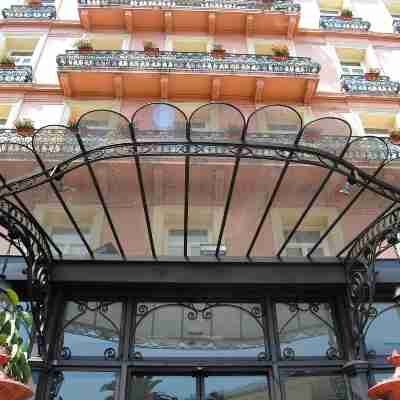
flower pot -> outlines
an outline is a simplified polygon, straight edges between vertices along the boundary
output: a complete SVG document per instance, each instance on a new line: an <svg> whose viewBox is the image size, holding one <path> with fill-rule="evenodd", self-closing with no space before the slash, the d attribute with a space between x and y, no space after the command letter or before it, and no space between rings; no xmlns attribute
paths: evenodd
<svg viewBox="0 0 400 400"><path fill-rule="evenodd" d="M393 135L395 134L391 135L390 136L390 141L391 143L396 145L400 145L400 136L399 134Z"/></svg>
<svg viewBox="0 0 400 400"><path fill-rule="evenodd" d="M0 400L25 400L29 399L33 396L33 392L31 388L26 385L9 378L2 372L0 372Z"/></svg>
<svg viewBox="0 0 400 400"><path fill-rule="evenodd" d="M272 58L274 61L287 61L289 57L290 56L284 55L273 55Z"/></svg>
<svg viewBox="0 0 400 400"><path fill-rule="evenodd" d="M144 54L147 56L149 56L158 57L159 55L159 48L145 48L144 50Z"/></svg>
<svg viewBox="0 0 400 400"><path fill-rule="evenodd" d="M364 78L369 81L374 81L378 79L380 74L375 72L368 72L364 74Z"/></svg>
<svg viewBox="0 0 400 400"><path fill-rule="evenodd" d="M11 69L15 68L15 64L13 63L3 63L5 64L0 64L0 69Z"/></svg>
<svg viewBox="0 0 400 400"><path fill-rule="evenodd" d="M218 58L223 59L225 56L226 50L222 49L215 49L211 51L211 56L215 58Z"/></svg>
<svg viewBox="0 0 400 400"><path fill-rule="evenodd" d="M16 128L16 134L22 137L27 137L32 136L34 132L34 128Z"/></svg>
<svg viewBox="0 0 400 400"><path fill-rule="evenodd" d="M338 16L337 18L341 20L350 21L354 18L351 16Z"/></svg>
<svg viewBox="0 0 400 400"><path fill-rule="evenodd" d="M28 6L33 7L39 7L41 4L41 0L30 0L28 1L27 2Z"/></svg>
<svg viewBox="0 0 400 400"><path fill-rule="evenodd" d="M78 49L80 53L85 53L93 51L93 48L91 47L81 47Z"/></svg>

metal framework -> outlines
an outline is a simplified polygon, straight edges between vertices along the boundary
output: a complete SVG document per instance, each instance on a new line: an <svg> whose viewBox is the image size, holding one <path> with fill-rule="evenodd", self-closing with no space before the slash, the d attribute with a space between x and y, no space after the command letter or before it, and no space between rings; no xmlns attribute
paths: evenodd
<svg viewBox="0 0 400 400"><path fill-rule="evenodd" d="M258 262L252 254L290 168L296 165L304 165L316 167L325 172L310 198L304 205L300 216L291 228L275 255L279 260L283 259L285 251L328 184L334 177L339 178L356 191L308 252L306 258L313 263L313 254L327 239L338 224L346 220L350 210L365 193L390 201L391 205L358 236L352 239L337 255L339 261L347 264L355 326L354 336L357 341L369 316L368 305L372 302L375 282L374 265L377 256L389 246L397 244L397 233L400 228L398 208L387 214L400 199L400 189L384 179L385 167L399 156L396 147L381 138L373 137L352 138L351 126L342 119L329 117L316 120L304 125L301 116L291 107L280 105L262 107L246 118L240 110L230 104L212 103L201 106L189 116L177 107L164 103L152 103L139 108L129 120L121 114L110 110L96 110L83 114L75 126L47 126L37 130L31 138L20 138L11 131L0 137L0 161L7 163L11 160L29 161L27 175L7 180L2 174L0 181L0 224L9 233L5 238L13 243L24 255L27 261L32 292L32 304L38 331L42 341L41 352L46 352L44 337L47 314L47 297L50 287L52 265L69 256L62 253L41 224L30 213L20 196L27 193L32 197L45 187L55 196L65 217L70 223L87 252L87 259L102 259L102 252L91 246L74 211L65 199L62 185L69 176L86 171L116 246L114 257L124 262L128 257L99 180L96 163L112 160L132 160L138 181L139 195L146 227L146 234L152 258L157 261L160 256L156 247L142 163L148 159L181 159L184 179L183 208L183 259L190 263L194 258L189 256L188 247L192 161L205 160L216 162L230 160L232 167L214 253L213 261L222 263L229 258L222 253L223 239L231 209L232 200L242 166L249 160L260 160L262 168L270 168L272 162L282 166L280 173L267 199L253 235L248 238L250 244L243 255L250 262ZM222 116L213 128L207 131L197 127L214 114ZM100 135L98 128L92 126L93 120L108 121L107 132ZM271 130L268 125L277 119L282 124L290 127L289 131ZM167 115L166 122L157 124L160 113Z"/></svg>

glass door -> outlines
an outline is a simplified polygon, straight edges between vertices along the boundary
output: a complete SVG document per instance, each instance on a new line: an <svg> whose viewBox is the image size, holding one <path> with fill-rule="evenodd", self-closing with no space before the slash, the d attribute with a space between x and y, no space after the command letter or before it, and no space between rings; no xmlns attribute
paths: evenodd
<svg viewBox="0 0 400 400"><path fill-rule="evenodd" d="M149 374L143 375L132 375L130 384L127 393L126 400L271 400L269 380L268 376L264 375L231 375L206 376L202 373L195 376L189 376Z"/></svg>

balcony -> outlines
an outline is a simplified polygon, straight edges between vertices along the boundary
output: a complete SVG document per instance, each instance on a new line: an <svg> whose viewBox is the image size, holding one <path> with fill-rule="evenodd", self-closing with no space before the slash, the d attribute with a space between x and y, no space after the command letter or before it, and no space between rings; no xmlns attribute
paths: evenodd
<svg viewBox="0 0 400 400"><path fill-rule="evenodd" d="M322 16L320 19L320 28L323 29L328 30L351 31L365 32L369 30L371 26L370 22L362 20L361 18L343 19L339 17Z"/></svg>
<svg viewBox="0 0 400 400"><path fill-rule="evenodd" d="M89 96L103 96L174 99L230 100L230 99L260 102L272 100L309 102L314 94L319 80L320 65L309 58L301 57L290 57L284 61L275 61L272 57L246 54L225 54L225 58L215 58L209 53L185 53L161 51L158 55L147 55L142 51L96 51L83 53L72 49L57 57L59 79L65 95L70 97Z"/></svg>
<svg viewBox="0 0 400 400"><path fill-rule="evenodd" d="M45 20L56 19L56 10L55 6L51 5L42 5L37 7L21 5L14 5L9 8L2 9L2 14L4 19L22 19Z"/></svg>
<svg viewBox="0 0 400 400"><path fill-rule="evenodd" d="M393 27L394 33L400 33L400 18L397 18L393 19Z"/></svg>
<svg viewBox="0 0 400 400"><path fill-rule="evenodd" d="M380 76L375 80L367 80L364 76L352 75L342 75L341 80L342 88L346 93L351 94L358 95L381 96L397 96L399 92L400 88L400 82L390 80L390 78L386 76Z"/></svg>
<svg viewBox="0 0 400 400"><path fill-rule="evenodd" d="M198 0L78 0L80 19L82 24L86 30L123 29L129 32L142 31L164 31L168 33L176 32L195 31L207 33L212 35L218 33L244 33L250 36L254 34L260 35L269 34L285 35L289 38L293 38L297 30L300 17L300 5L291 0Z"/></svg>
<svg viewBox="0 0 400 400"><path fill-rule="evenodd" d="M31 66L14 66L16 67L4 68L0 67L0 84L15 84L28 83L32 82L33 78L32 70Z"/></svg>

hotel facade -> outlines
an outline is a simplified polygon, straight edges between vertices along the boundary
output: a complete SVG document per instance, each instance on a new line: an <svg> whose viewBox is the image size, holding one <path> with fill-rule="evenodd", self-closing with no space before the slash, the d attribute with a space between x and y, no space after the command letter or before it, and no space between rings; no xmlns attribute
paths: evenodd
<svg viewBox="0 0 400 400"><path fill-rule="evenodd" d="M0 245L3 278L21 295L21 307L33 315L33 326L19 327L29 352L35 400L352 400L367 399L367 388L393 372L384 358L400 345L400 307L393 296L400 281L399 260L400 202L400 0L69 0L35 1L2 0L0 26Z"/></svg>

